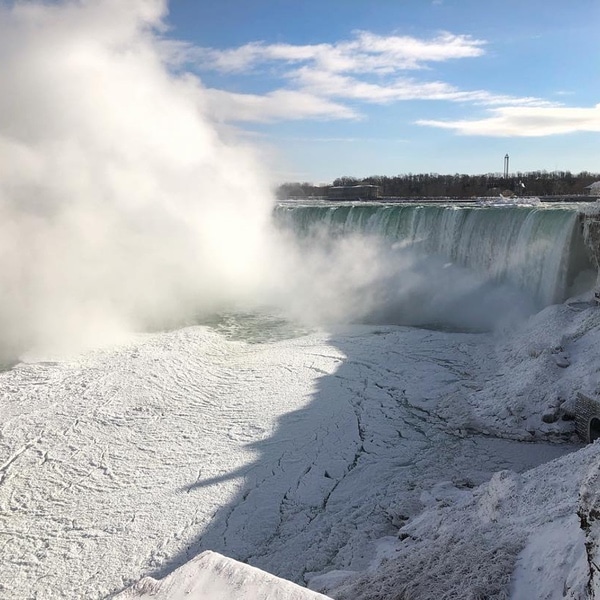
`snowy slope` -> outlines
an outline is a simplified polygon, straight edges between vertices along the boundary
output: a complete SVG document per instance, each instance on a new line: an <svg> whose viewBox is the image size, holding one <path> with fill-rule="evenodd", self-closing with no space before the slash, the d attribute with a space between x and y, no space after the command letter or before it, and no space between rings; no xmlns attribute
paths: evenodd
<svg viewBox="0 0 600 600"><path fill-rule="evenodd" d="M600 312L596 307L582 301L550 306L532 317L517 331L500 338L497 346L498 372L479 390L474 390L466 399L465 409L470 413L475 429L503 436L536 439L567 435L574 431L573 422L568 420L572 415L577 390L591 394L600 393L600 363L598 359L598 329L600 325Z"/></svg>
<svg viewBox="0 0 600 600"><path fill-rule="evenodd" d="M510 471L500 471L487 483L471 491L444 484L434 487L430 493L431 505L399 531L400 544L382 560L375 563L369 572L340 581L336 578L316 578L311 587L326 591L337 599L384 598L511 598L515 600L573 598L587 598L586 586L597 554L598 475L600 462L600 446L595 444L519 475ZM577 390L596 395L599 391L600 311L585 302L550 307L532 318L522 330L500 340L496 350L502 369L486 385L463 398L466 403L454 420L467 419L471 428L506 436L538 438L573 434L572 411ZM543 422L544 415L553 414L556 422ZM583 517L590 525L583 528Z"/></svg>
<svg viewBox="0 0 600 600"><path fill-rule="evenodd" d="M238 562L213 552L207 551L193 559L159 582L147 577L127 590L115 596L115 600L230 600L234 598L239 600L326 600L327 597L268 574L258 569Z"/></svg>
<svg viewBox="0 0 600 600"><path fill-rule="evenodd" d="M391 557L372 571L345 582L342 586L328 586L326 580L318 587L329 588L332 596L338 599L410 598L429 599L470 598L502 598L547 600L562 598L583 598L588 574L588 565L584 546L585 538L577 517L579 488L589 469L597 469L599 450L595 445L520 475L510 471L498 472L490 482L470 492L437 494L433 505L399 531L402 540Z"/></svg>

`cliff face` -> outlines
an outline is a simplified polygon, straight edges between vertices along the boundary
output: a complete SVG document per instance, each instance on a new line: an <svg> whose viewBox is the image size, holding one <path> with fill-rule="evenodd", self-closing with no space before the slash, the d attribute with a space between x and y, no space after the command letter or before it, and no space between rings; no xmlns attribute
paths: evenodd
<svg viewBox="0 0 600 600"><path fill-rule="evenodd" d="M588 208L586 212L582 217L582 232L584 237L585 243L592 261L599 273L597 283L600 283L600 208L593 206Z"/></svg>
<svg viewBox="0 0 600 600"><path fill-rule="evenodd" d="M585 544L589 573L589 578L587 587L589 599L600 599L600 466L596 464L591 468L590 472L581 487L578 515L580 520L581 527L585 534Z"/></svg>
<svg viewBox="0 0 600 600"><path fill-rule="evenodd" d="M600 466L596 464L591 469L581 487L578 513L581 527L585 535L585 544L588 566L589 578L587 587L589 599L600 599ZM591 259L598 272L596 283L597 289L600 284L600 209L594 205L588 209L582 218L582 230L585 242ZM599 300L598 293L595 297Z"/></svg>

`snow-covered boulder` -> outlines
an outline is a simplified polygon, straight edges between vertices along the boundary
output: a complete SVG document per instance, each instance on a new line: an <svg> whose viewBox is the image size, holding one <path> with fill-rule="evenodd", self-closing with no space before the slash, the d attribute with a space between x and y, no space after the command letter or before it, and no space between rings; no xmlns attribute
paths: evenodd
<svg viewBox="0 0 600 600"><path fill-rule="evenodd" d="M211 551L206 551L196 557L160 581L147 576L126 590L115 596L116 600L240 600L327 600L327 597L270 574L254 567L244 564Z"/></svg>

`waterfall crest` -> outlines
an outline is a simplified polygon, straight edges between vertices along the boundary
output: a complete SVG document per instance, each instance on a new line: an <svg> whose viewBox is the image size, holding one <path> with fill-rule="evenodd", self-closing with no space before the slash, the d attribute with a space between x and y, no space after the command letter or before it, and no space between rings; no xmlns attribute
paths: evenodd
<svg viewBox="0 0 600 600"><path fill-rule="evenodd" d="M352 234L374 235L383 238L388 242L407 244L419 253L440 257L450 262L472 270L494 282L512 285L529 294L539 308L565 300L572 292L584 291L576 288L592 267L582 234L581 213L576 206L532 207L528 206L492 207L396 204L363 204L279 205L276 209L276 218L279 224L303 238L311 236L316 229L326 229L328 235L336 237Z"/></svg>

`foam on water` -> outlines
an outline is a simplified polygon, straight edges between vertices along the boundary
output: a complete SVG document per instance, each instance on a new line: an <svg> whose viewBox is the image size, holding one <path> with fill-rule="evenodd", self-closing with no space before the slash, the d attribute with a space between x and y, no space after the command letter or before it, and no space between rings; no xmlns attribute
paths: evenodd
<svg viewBox="0 0 600 600"><path fill-rule="evenodd" d="M199 324L207 326L224 336L225 340L242 341L252 344L259 344L294 339L311 333L311 329L298 322L294 322L283 315L278 315L271 312L257 310L253 312L231 312L214 314L200 320Z"/></svg>

